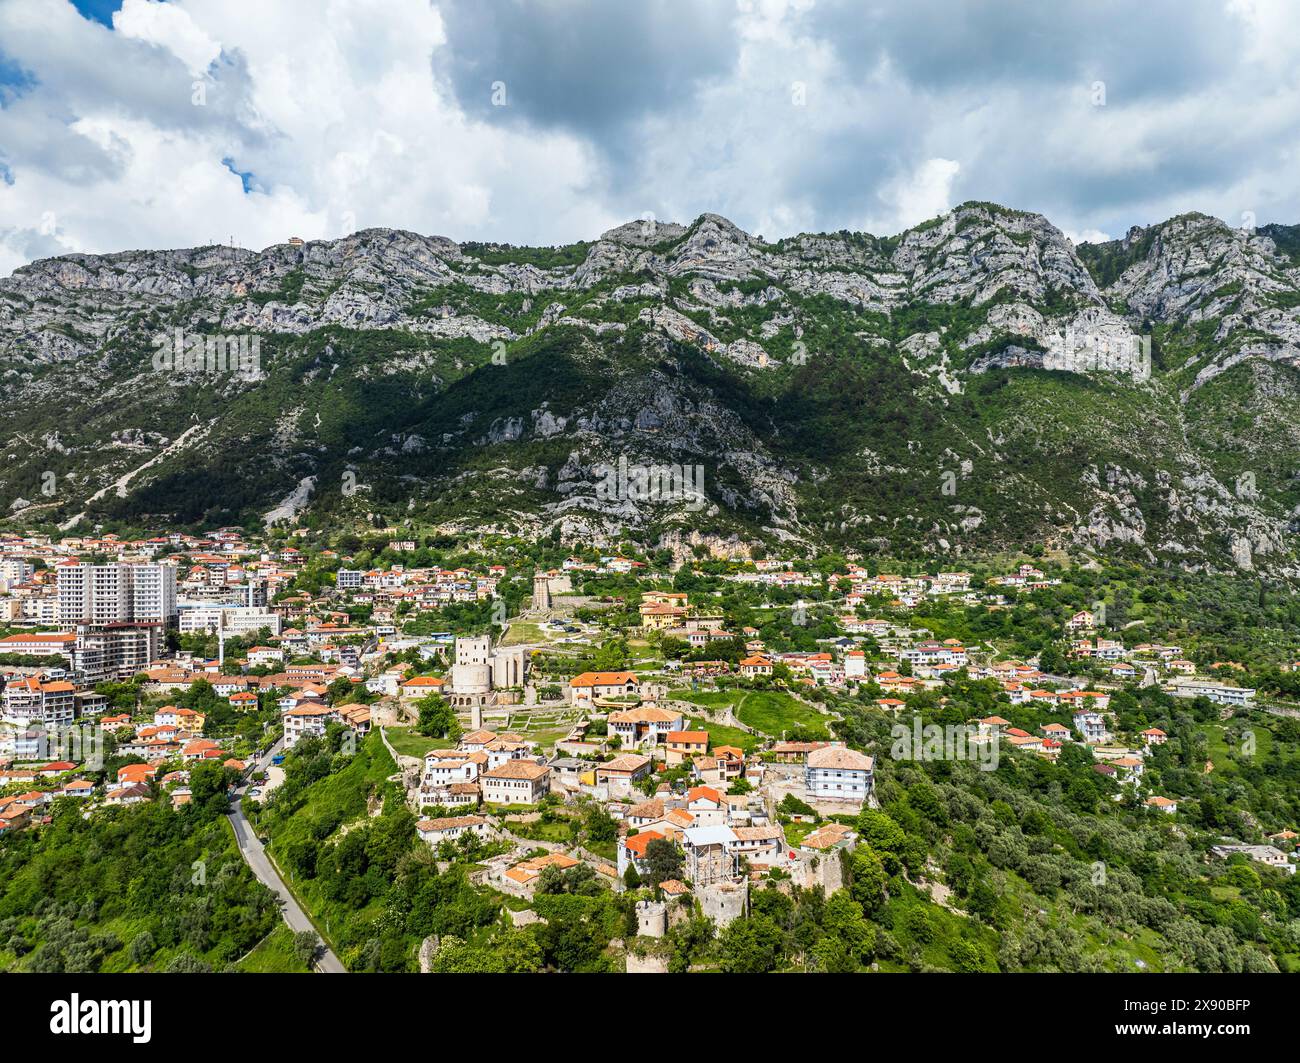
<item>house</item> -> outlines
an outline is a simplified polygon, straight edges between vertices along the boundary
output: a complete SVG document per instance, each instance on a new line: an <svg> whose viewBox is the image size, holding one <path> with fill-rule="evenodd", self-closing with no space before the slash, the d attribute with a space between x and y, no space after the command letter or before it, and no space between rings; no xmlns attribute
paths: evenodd
<svg viewBox="0 0 1300 1063"><path fill-rule="evenodd" d="M618 737L624 748L646 745L655 745L665 740L670 732L683 730L684 718L680 712L656 707L647 707L609 712L606 724L610 733Z"/></svg>
<svg viewBox="0 0 1300 1063"><path fill-rule="evenodd" d="M1085 744L1094 744L1106 741L1109 736L1104 719L1099 712L1080 709L1073 714L1073 722L1076 730Z"/></svg>
<svg viewBox="0 0 1300 1063"><path fill-rule="evenodd" d="M486 755L481 753L474 755L443 755L448 751L432 751L425 757L421 783L421 803L445 804L443 791L457 783L474 783L486 762Z"/></svg>
<svg viewBox="0 0 1300 1063"><path fill-rule="evenodd" d="M1204 697L1215 703L1233 706L1247 706L1252 703L1256 692L1253 688L1244 688L1218 683L1178 678L1170 682L1170 692L1181 698Z"/></svg>
<svg viewBox="0 0 1300 1063"><path fill-rule="evenodd" d="M636 753L626 753L596 767L596 777L597 785L606 787L609 798L614 799L627 797L631 795L635 783L649 776L652 768L651 758Z"/></svg>
<svg viewBox="0 0 1300 1063"><path fill-rule="evenodd" d="M155 764L131 764L120 767L117 772L117 784L122 785L127 785L146 782L154 778L158 769Z"/></svg>
<svg viewBox="0 0 1300 1063"><path fill-rule="evenodd" d="M1212 845L1209 851L1217 857L1225 860L1234 855L1242 854L1254 861L1276 868L1290 874L1296 874L1296 866L1289 861L1285 853L1271 845L1228 844Z"/></svg>
<svg viewBox="0 0 1300 1063"><path fill-rule="evenodd" d="M155 712L154 718L154 724L164 728L168 726L180 729L192 735L202 735L206 721L205 715L189 708L168 705L162 707ZM254 702L256 702L256 696L252 695ZM143 730L139 733L143 735Z"/></svg>
<svg viewBox="0 0 1300 1063"><path fill-rule="evenodd" d="M61 792L65 796L86 799L93 795L95 788L93 783L84 779L74 779L65 784Z"/></svg>
<svg viewBox="0 0 1300 1063"><path fill-rule="evenodd" d="M834 849L851 848L857 838L857 834L845 825L831 821L819 827L805 836L799 845L800 849L816 853L825 853Z"/></svg>
<svg viewBox="0 0 1300 1063"><path fill-rule="evenodd" d="M23 829L30 824L31 812L29 808L18 805L17 802L11 801L6 804L0 805L0 835L15 832Z"/></svg>
<svg viewBox="0 0 1300 1063"><path fill-rule="evenodd" d="M760 655L754 655L741 660L739 667L740 674L747 677L762 676L769 676L773 674L773 665L769 659Z"/></svg>
<svg viewBox="0 0 1300 1063"><path fill-rule="evenodd" d="M676 730L666 733L666 762L669 767L679 765L696 756L707 754L709 737L707 731L688 731Z"/></svg>
<svg viewBox="0 0 1300 1063"><path fill-rule="evenodd" d="M645 864L646 850L651 841L666 838L666 835L655 830L647 830L621 837L619 844L617 868L621 877L629 866L635 866L639 874L644 874L648 871Z"/></svg>
<svg viewBox="0 0 1300 1063"><path fill-rule="evenodd" d="M254 646L248 652L247 657L248 663L251 667L255 667L282 662L284 658L284 652L280 647L260 646Z"/></svg>
<svg viewBox="0 0 1300 1063"><path fill-rule="evenodd" d="M284 731L284 747L291 750L303 737L319 737L324 735L328 720L336 715L330 707L316 700L310 700L281 714Z"/></svg>
<svg viewBox="0 0 1300 1063"><path fill-rule="evenodd" d="M520 896L530 897L543 870L548 867L556 867L562 871L578 865L580 861L561 853L551 853L544 856L526 859L508 870L501 877L498 884L507 891Z"/></svg>
<svg viewBox="0 0 1300 1063"><path fill-rule="evenodd" d="M747 859L751 865L762 865L769 866L776 863L784 850L785 842L784 833L778 825L767 826L737 826L732 828L735 839L730 848L733 855L738 859Z"/></svg>
<svg viewBox="0 0 1300 1063"><path fill-rule="evenodd" d="M464 835L471 834L484 840L490 837L492 832L489 822L485 817L476 815L462 816L420 820L416 825L417 833L421 840L435 847L444 841L454 841Z"/></svg>
<svg viewBox="0 0 1300 1063"><path fill-rule="evenodd" d="M530 760L512 759L481 775L479 781L483 799L486 803L507 805L518 804L535 804L550 791L550 768Z"/></svg>
<svg viewBox="0 0 1300 1063"><path fill-rule="evenodd" d="M806 757L815 750L829 745L831 743L814 741L809 742L781 741L773 744L769 752L774 760L779 763L806 763Z"/></svg>
<svg viewBox="0 0 1300 1063"><path fill-rule="evenodd" d="M181 751L182 760L186 762L194 762L216 758L224 755L215 741L204 739L196 739L185 744Z"/></svg>
<svg viewBox="0 0 1300 1063"><path fill-rule="evenodd" d="M1147 799L1145 803L1147 806L1159 810L1168 814L1172 814L1177 812L1178 805L1177 801L1161 796L1152 796Z"/></svg>
<svg viewBox="0 0 1300 1063"><path fill-rule="evenodd" d="M985 738L1000 738L1005 730L1011 726L1010 721L995 715L976 721L978 736Z"/></svg>
<svg viewBox="0 0 1300 1063"><path fill-rule="evenodd" d="M856 681L865 679L867 675L865 653L860 650L850 650L844 654L844 675L846 680Z"/></svg>
<svg viewBox="0 0 1300 1063"><path fill-rule="evenodd" d="M813 798L853 801L859 803L865 801L873 786L874 758L842 746L828 745L809 752L806 763L805 784L809 796Z"/></svg>
<svg viewBox="0 0 1300 1063"><path fill-rule="evenodd" d="M728 818L728 811L722 794L716 789L706 786L696 786L687 791L686 798L686 809L692 816L696 826L708 826L726 822Z"/></svg>
<svg viewBox="0 0 1300 1063"><path fill-rule="evenodd" d="M1145 765L1142 758L1133 756L1121 756L1110 761L1118 771L1122 780L1126 782L1136 782L1143 773Z"/></svg>
<svg viewBox="0 0 1300 1063"><path fill-rule="evenodd" d="M150 800L150 792L148 787L141 783L137 783L110 790L105 797L105 803L109 805L116 805L127 806L139 804Z"/></svg>
<svg viewBox="0 0 1300 1063"><path fill-rule="evenodd" d="M1168 740L1168 736L1162 729L1152 727L1141 732L1141 736L1146 747L1149 748L1155 745L1164 745Z"/></svg>
<svg viewBox="0 0 1300 1063"><path fill-rule="evenodd" d="M1095 625L1095 620L1092 613L1087 611L1081 611L1075 613L1066 623L1067 630L1072 631L1089 631L1093 629Z"/></svg>
<svg viewBox="0 0 1300 1063"><path fill-rule="evenodd" d="M664 803L661 798L654 798L638 803L627 810L623 817L629 826L638 829L648 824L656 822L663 818L665 810Z"/></svg>
<svg viewBox="0 0 1300 1063"><path fill-rule="evenodd" d="M419 700L431 694L441 694L445 685L445 681L442 677L426 676L416 676L402 683L400 689L400 697L404 700Z"/></svg>
<svg viewBox="0 0 1300 1063"><path fill-rule="evenodd" d="M624 671L617 672L584 672L570 680L571 703L576 707L591 709L597 699L622 698L633 698L638 695L639 681L635 673Z"/></svg>

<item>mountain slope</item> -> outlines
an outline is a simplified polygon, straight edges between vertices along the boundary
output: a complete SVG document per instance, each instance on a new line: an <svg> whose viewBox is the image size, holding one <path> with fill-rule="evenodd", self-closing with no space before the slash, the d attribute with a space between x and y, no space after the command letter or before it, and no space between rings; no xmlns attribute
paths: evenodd
<svg viewBox="0 0 1300 1063"><path fill-rule="evenodd" d="M997 548L1030 542L1108 550L1195 567L1254 566L1294 574L1300 510L1300 268L1295 230L1277 225L1246 233L1200 215L1183 216L1107 244L1074 246L1043 217L973 202L891 239L840 231L766 243L713 214L686 225L631 222L591 242L553 249L467 244L395 230L366 230L340 240L276 245L259 253L223 247L69 257L30 264L0 283L0 364L9 392L0 491L13 523L213 524L282 519L386 522L397 518L449 534L501 529L607 543L774 543L908 554ZM246 371L175 371L158 352L179 328L183 337L244 338ZM703 467L703 496L648 497L609 487L618 463Z"/></svg>

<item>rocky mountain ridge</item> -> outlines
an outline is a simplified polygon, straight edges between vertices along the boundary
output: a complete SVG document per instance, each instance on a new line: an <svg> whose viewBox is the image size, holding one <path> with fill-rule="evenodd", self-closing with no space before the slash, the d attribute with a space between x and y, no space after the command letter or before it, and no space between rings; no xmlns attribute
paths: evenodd
<svg viewBox="0 0 1300 1063"><path fill-rule="evenodd" d="M10 399L0 497L14 524L230 522L264 519L400 520L451 535L490 528L605 542L776 542L859 553L983 550L1031 542L1117 552L1196 567L1263 567L1294 575L1300 511L1300 229L1283 226L1239 230L1202 215L1185 215L1105 244L1075 246L1043 216L972 202L893 238L838 231L767 242L710 213L687 225L635 220L591 242L550 249L477 244L375 228L330 241L289 241L258 252L222 247L67 256L34 263L0 281L0 362ZM668 491L602 497L600 470L622 459L640 469L704 468L705 506ZM255 336L257 360L235 372L158 362L159 336L179 336L193 351Z"/></svg>

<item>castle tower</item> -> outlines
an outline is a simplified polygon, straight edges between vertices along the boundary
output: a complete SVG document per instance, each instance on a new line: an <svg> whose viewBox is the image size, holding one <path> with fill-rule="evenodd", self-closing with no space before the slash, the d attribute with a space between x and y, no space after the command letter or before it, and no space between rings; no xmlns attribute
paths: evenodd
<svg viewBox="0 0 1300 1063"><path fill-rule="evenodd" d="M534 578L532 605L533 611L541 612L550 610L552 606L549 577L542 573L535 573Z"/></svg>

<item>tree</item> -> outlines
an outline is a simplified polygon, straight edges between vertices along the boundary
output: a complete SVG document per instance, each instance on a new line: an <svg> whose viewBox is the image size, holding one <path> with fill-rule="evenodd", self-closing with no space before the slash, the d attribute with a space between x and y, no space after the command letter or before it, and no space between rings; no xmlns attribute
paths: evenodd
<svg viewBox="0 0 1300 1063"><path fill-rule="evenodd" d="M810 805L798 798L792 793L787 793L778 806L778 812L787 815L798 815L816 818L817 813Z"/></svg>
<svg viewBox="0 0 1300 1063"><path fill-rule="evenodd" d="M301 931L294 934L293 941L293 948L295 956L306 966L311 967L321 947L320 939L314 931Z"/></svg>
<svg viewBox="0 0 1300 1063"><path fill-rule="evenodd" d="M132 963L138 966L144 965L154 953L156 949L155 939L151 931L145 930L135 936L130 947L130 958Z"/></svg>
<svg viewBox="0 0 1300 1063"><path fill-rule="evenodd" d="M850 888L851 897L868 913L875 913L885 902L888 877L880 858L869 846L862 845L855 850L851 859L852 882Z"/></svg>
<svg viewBox="0 0 1300 1063"><path fill-rule="evenodd" d="M655 838L647 844L643 863L646 869L646 876L652 885L656 886L663 881L680 878L684 867L684 854L675 843L665 838Z"/></svg>
<svg viewBox="0 0 1300 1063"><path fill-rule="evenodd" d="M779 927L766 915L757 915L746 919L738 919L729 924L721 934L722 969L729 973L765 973L774 969L781 954L783 936Z"/></svg>
<svg viewBox="0 0 1300 1063"><path fill-rule="evenodd" d="M862 905L856 901L845 890L838 890L826 901L822 914L822 926L827 936L842 943L856 962L868 958L875 950L876 928L866 921Z"/></svg>
<svg viewBox="0 0 1300 1063"><path fill-rule="evenodd" d="M431 694L417 702L418 717L416 729L419 733L428 737L458 739L462 729L452 708L439 694Z"/></svg>
<svg viewBox="0 0 1300 1063"><path fill-rule="evenodd" d="M613 841L617 836L618 822L611 816L598 804L593 802L586 809L583 823L588 839L593 842L606 842Z"/></svg>

